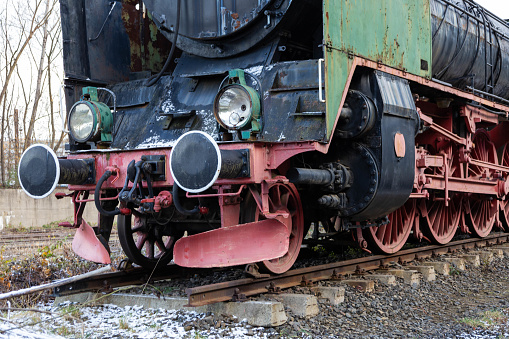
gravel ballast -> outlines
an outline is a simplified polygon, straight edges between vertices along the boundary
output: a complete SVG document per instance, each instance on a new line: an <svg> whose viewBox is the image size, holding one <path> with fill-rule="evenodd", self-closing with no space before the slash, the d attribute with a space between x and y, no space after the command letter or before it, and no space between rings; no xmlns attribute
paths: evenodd
<svg viewBox="0 0 509 339"><path fill-rule="evenodd" d="M0 331L0 338L50 338L61 337L70 338L284 338L498 338L509 337L509 258L495 259L490 263L484 262L477 268L468 264L465 272L452 267L449 276L437 275L437 280L428 282L421 280L420 285L412 287L399 278L393 287L375 281L375 290L371 292L362 292L336 281L320 282L321 286L345 286L345 302L336 306L323 301L318 301L319 313L316 317L298 317L289 308L285 310L288 317L287 324L274 328L251 327L245 320L219 314L195 313L192 309L181 311L146 309L136 304L137 297L133 296L133 306L121 307L113 305L94 306L66 303L42 306L38 308L49 313L17 312L3 313ZM296 287L284 292L311 294L310 288ZM262 295L257 300L275 300L274 296ZM20 325L24 327L14 330L7 330ZM168 288L169 294L173 294L175 290ZM443 261L444 257L434 258Z"/></svg>

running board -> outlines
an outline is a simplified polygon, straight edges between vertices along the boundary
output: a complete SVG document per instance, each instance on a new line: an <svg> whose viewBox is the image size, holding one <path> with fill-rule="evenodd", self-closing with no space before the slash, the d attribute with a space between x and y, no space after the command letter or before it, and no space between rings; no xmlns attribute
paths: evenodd
<svg viewBox="0 0 509 339"><path fill-rule="evenodd" d="M227 227L217 229L179 239L174 246L174 261L178 266L204 268L234 266L278 258L286 254L289 246L289 236L287 226L276 219L267 219L261 221Z"/></svg>

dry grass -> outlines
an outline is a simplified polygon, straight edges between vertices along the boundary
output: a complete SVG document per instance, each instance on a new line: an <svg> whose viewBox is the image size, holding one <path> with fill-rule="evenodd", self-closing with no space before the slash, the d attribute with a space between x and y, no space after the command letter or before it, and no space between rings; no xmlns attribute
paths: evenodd
<svg viewBox="0 0 509 339"><path fill-rule="evenodd" d="M30 241L30 233L20 241L4 244L0 249L0 293L36 286L53 280L65 278L87 272L98 268L97 264L86 261L75 255L71 248L72 236L58 240L50 237L44 240ZM52 291L43 292L10 299L11 307L32 307L39 302L48 300ZM112 261L117 262L121 260L122 252L116 236L110 240L110 246L112 250ZM0 307L5 307L6 303L2 300Z"/></svg>
<svg viewBox="0 0 509 339"><path fill-rule="evenodd" d="M497 310L490 311L486 311L482 313L476 318L464 318L460 320L460 323L463 323L473 328L479 328L488 329L497 326L506 324L508 322L509 318L507 314L501 311Z"/></svg>

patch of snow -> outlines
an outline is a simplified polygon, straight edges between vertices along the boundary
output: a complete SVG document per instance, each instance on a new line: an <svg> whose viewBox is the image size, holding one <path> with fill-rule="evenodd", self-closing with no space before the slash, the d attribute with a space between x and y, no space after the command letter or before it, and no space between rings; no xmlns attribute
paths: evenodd
<svg viewBox="0 0 509 339"><path fill-rule="evenodd" d="M275 64L270 64L265 67L265 71L271 71L273 69L274 65Z"/></svg>
<svg viewBox="0 0 509 339"><path fill-rule="evenodd" d="M54 333L48 333L44 330L38 329L37 330L25 328L25 323L19 324L15 322L11 323L6 323L2 321L0 324L0 338L21 339L44 339L65 338Z"/></svg>
<svg viewBox="0 0 509 339"><path fill-rule="evenodd" d="M213 113L209 111L203 110L196 112L196 114L201 117L202 124L203 124L201 129L202 131L207 133L213 137L217 135L218 133L218 125Z"/></svg>
<svg viewBox="0 0 509 339"><path fill-rule="evenodd" d="M166 114L169 114L175 111L175 106L172 101L170 96L168 96L168 98L161 106L162 111Z"/></svg>
<svg viewBox="0 0 509 339"><path fill-rule="evenodd" d="M245 69L244 71L251 74L256 76L260 76L263 70L263 66L261 65L257 66L255 66Z"/></svg>
<svg viewBox="0 0 509 339"><path fill-rule="evenodd" d="M218 328L212 326L207 330L197 330L192 326L204 318L206 314L193 311L154 309L148 309L138 305L121 307L109 304L101 305L92 307L68 302L57 305L50 304L40 306L39 308L52 314L41 313L11 312L11 319L18 319L12 323L0 322L0 330L9 330L0 335L0 338L30 338L39 339L64 338L57 333L62 333L65 337L94 338L194 338L200 337L217 338L270 338L273 334L260 327L252 327L244 322L232 323ZM9 329L22 324L22 329ZM63 313L71 312L72 316L67 316Z"/></svg>
<svg viewBox="0 0 509 339"><path fill-rule="evenodd" d="M153 135L148 138L138 145L137 144L136 149L146 149L164 147L171 147L175 144L176 140L169 140L163 139L158 135Z"/></svg>

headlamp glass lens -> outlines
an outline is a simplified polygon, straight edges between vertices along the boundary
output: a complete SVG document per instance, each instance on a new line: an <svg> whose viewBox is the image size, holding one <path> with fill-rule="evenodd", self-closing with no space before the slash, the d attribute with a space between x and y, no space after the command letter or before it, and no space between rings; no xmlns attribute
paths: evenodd
<svg viewBox="0 0 509 339"><path fill-rule="evenodd" d="M92 111L91 107L84 103L79 103L74 106L70 113L69 126L73 137L78 141L86 141L92 135L94 128L94 114Z"/></svg>
<svg viewBox="0 0 509 339"><path fill-rule="evenodd" d="M217 116L222 123L229 128L234 129L242 127L250 121L252 110L251 98L248 92L240 86L231 86L224 91L219 98L217 109L218 109Z"/></svg>

